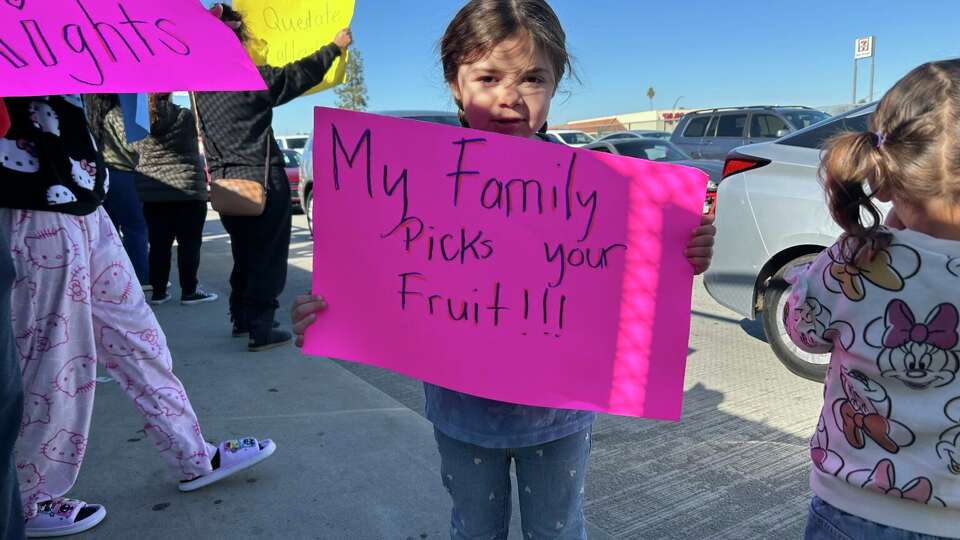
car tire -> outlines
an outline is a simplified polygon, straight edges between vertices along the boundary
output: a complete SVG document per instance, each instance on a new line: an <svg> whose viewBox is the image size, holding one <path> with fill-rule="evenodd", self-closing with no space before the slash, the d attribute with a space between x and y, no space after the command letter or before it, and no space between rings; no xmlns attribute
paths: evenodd
<svg viewBox="0 0 960 540"><path fill-rule="evenodd" d="M305 193L305 198L303 208L307 219L307 223L312 239L313 235L313 199L312 190L310 190Z"/></svg>
<svg viewBox="0 0 960 540"><path fill-rule="evenodd" d="M763 310L761 314L763 327L769 344L776 356L787 369L798 376L821 383L825 380L830 354L817 355L808 353L799 349L790 339L785 330L782 315L783 307L788 295L789 285L784 278L785 274L794 266L807 264L817 257L816 253L796 258L785 265L772 277L763 293Z"/></svg>

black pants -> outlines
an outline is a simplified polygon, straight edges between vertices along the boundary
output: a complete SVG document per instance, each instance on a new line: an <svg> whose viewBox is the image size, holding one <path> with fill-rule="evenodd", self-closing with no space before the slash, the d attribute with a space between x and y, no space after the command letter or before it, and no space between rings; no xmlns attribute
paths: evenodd
<svg viewBox="0 0 960 540"><path fill-rule="evenodd" d="M171 202L144 202L143 211L148 226L149 238L149 271L151 284L156 293L165 294L171 268L171 253L174 240L178 242L177 259L181 294L185 296L196 292L203 230L207 212L206 202L198 200L187 200Z"/></svg>
<svg viewBox="0 0 960 540"><path fill-rule="evenodd" d="M291 200L288 180L282 169L272 169L267 191L267 201L263 214L255 217L221 216L222 223L230 236L234 263L230 279L231 284L230 307L232 317L243 326L249 328L252 334L269 332L278 306L277 298L282 293L286 282L291 231Z"/></svg>
<svg viewBox="0 0 960 540"><path fill-rule="evenodd" d="M9 234L8 223L0 223L0 539L9 540L18 540L24 538L24 525L21 500L14 463L13 452L22 420L23 402L23 392L18 357L14 349L11 325L11 289L15 274L9 244Z"/></svg>

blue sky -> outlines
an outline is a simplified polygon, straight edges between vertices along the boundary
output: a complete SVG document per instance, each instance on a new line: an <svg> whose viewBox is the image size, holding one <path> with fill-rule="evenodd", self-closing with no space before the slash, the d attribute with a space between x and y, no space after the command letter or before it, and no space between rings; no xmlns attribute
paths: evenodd
<svg viewBox="0 0 960 540"><path fill-rule="evenodd" d="M848 102L851 98L853 41L857 36L874 35L877 40L876 87L877 98L911 68L926 61L960 56L956 27L960 16L960 2L953 0L842 2L823 0L788 2L776 0L692 0L680 1L618 0L555 0L551 2L567 32L569 49L575 57L580 81L567 81L553 103L549 122L556 125L566 121L649 109L646 88L655 87L654 107L668 109L680 97L680 107L729 106L755 104L791 104L822 106ZM448 22L463 3L458 0L358 0L352 27L358 49L363 53L370 111L401 109L454 109L443 81L436 46ZM309 132L312 106L333 106L336 96L330 91L298 100L277 110L274 127L278 134ZM861 61L859 95L867 97L869 61Z"/></svg>

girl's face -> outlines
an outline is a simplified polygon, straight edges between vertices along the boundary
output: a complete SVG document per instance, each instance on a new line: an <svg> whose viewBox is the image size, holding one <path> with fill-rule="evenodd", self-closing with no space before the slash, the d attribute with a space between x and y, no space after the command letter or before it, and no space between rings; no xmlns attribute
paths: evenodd
<svg viewBox="0 0 960 540"><path fill-rule="evenodd" d="M557 82L547 57L543 52L537 50L529 36L524 35L506 39L495 46L488 55L475 63L460 65L456 82L449 83L453 94L462 105L467 122L471 128L528 138L533 137L545 123L549 112L550 101L555 93Z"/></svg>

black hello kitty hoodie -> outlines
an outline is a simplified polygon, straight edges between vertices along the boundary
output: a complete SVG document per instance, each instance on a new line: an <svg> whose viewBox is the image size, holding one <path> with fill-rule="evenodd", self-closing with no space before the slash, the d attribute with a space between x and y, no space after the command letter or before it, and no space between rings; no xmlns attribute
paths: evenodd
<svg viewBox="0 0 960 540"><path fill-rule="evenodd" d="M91 214L102 202L108 187L108 176L88 129L80 95L3 98L10 117L10 128L0 141L0 184L5 187L0 203L0 207L50 211L77 215Z"/></svg>

